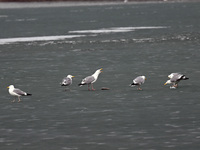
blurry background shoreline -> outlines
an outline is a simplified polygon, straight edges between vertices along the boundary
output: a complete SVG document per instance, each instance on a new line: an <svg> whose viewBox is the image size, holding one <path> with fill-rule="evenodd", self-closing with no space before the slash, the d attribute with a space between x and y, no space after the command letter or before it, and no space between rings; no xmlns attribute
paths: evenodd
<svg viewBox="0 0 200 150"><path fill-rule="evenodd" d="M81 6L86 6L103 5L114 5L123 4L146 3L161 3L186 2L200 2L200 0L0 0L0 9L4 9L21 8L29 8L48 7L62 7ZM31 2L31 6L30 4Z"/></svg>

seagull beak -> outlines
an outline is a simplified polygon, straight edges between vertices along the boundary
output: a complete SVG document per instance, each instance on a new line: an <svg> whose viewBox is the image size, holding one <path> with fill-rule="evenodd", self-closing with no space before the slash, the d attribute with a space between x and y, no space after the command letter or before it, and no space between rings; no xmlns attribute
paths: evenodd
<svg viewBox="0 0 200 150"><path fill-rule="evenodd" d="M144 79L147 80L147 78Z"/></svg>
<svg viewBox="0 0 200 150"><path fill-rule="evenodd" d="M100 72L104 72L102 71L103 67L102 69L101 67Z"/></svg>
<svg viewBox="0 0 200 150"><path fill-rule="evenodd" d="M72 78L74 77L76 76L72 76Z"/></svg>
<svg viewBox="0 0 200 150"><path fill-rule="evenodd" d="M163 84L166 85L168 83Z"/></svg>
<svg viewBox="0 0 200 150"><path fill-rule="evenodd" d="M6 87L9 88L9 87L10 86Z"/></svg>

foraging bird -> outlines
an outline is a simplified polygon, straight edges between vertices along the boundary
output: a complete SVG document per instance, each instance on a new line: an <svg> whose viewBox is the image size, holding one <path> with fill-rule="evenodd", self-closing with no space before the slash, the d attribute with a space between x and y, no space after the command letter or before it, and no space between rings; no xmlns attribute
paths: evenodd
<svg viewBox="0 0 200 150"><path fill-rule="evenodd" d="M14 85L11 85L6 88L9 88L9 90L8 90L10 94L11 95L16 97L14 98L18 97L18 102L22 101L20 100L20 96L31 96L32 94L27 93L19 89L15 88L14 89ZM15 98L14 100L11 102L15 102Z"/></svg>
<svg viewBox="0 0 200 150"><path fill-rule="evenodd" d="M143 90L139 87L143 84L144 84L144 83L146 79L146 77L144 76L139 76L134 79L132 84L129 85L132 87L136 85L138 86L138 90Z"/></svg>
<svg viewBox="0 0 200 150"><path fill-rule="evenodd" d="M75 76L69 75L66 77L64 77L61 83L61 86L68 86L69 87L72 83L72 78Z"/></svg>
<svg viewBox="0 0 200 150"><path fill-rule="evenodd" d="M97 80L100 73L104 71L102 71L103 68L96 70L96 72L94 74L83 79L80 84L78 84L81 88L82 85L86 85L87 83L88 87L88 91L89 89L90 91L90 84L92 89L91 90L95 90L93 87L93 83L97 81L95 80Z"/></svg>
<svg viewBox="0 0 200 150"><path fill-rule="evenodd" d="M178 87L178 83L182 80L186 80L189 79L189 78L182 74L178 73L172 73L169 75L168 76L169 79L170 77L169 81L168 79L164 85L169 84L173 84L169 87L172 88L177 88Z"/></svg>

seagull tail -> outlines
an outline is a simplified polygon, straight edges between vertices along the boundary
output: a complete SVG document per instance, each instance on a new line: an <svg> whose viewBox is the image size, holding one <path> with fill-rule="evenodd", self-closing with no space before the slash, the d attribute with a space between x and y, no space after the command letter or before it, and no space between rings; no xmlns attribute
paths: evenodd
<svg viewBox="0 0 200 150"><path fill-rule="evenodd" d="M33 94L27 93L26 92L26 96L31 96Z"/></svg>
<svg viewBox="0 0 200 150"><path fill-rule="evenodd" d="M133 83L128 86L131 86L132 87L136 85L136 84Z"/></svg>
<svg viewBox="0 0 200 150"><path fill-rule="evenodd" d="M184 80L188 80L189 78L185 76L183 76L182 79Z"/></svg>
<svg viewBox="0 0 200 150"><path fill-rule="evenodd" d="M84 85L84 84L81 83L77 85L80 87Z"/></svg>

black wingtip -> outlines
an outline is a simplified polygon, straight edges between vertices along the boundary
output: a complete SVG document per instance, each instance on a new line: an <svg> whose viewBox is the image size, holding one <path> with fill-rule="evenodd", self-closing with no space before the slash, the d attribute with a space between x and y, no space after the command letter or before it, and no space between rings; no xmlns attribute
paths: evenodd
<svg viewBox="0 0 200 150"><path fill-rule="evenodd" d="M128 86L135 86L135 84L133 83Z"/></svg>
<svg viewBox="0 0 200 150"><path fill-rule="evenodd" d="M27 93L27 96L31 96L32 94Z"/></svg>
<svg viewBox="0 0 200 150"><path fill-rule="evenodd" d="M188 80L189 78L184 75L183 75L182 79L184 80Z"/></svg>

